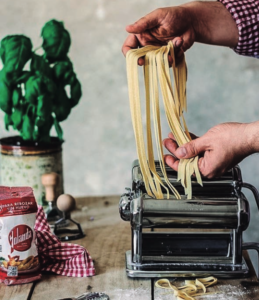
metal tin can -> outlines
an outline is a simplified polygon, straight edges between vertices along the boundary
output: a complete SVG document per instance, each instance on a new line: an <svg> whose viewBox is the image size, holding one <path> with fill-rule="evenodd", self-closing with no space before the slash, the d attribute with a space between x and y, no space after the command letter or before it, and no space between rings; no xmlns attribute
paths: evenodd
<svg viewBox="0 0 259 300"><path fill-rule="evenodd" d="M0 139L0 143L1 161L0 166L1 184L7 186L30 186L33 190L37 203L44 206L48 206L45 200L45 189L41 182L41 176L46 173L55 172L60 175L60 179L58 185L56 188L56 194L59 195L64 192L63 183L62 142L57 138L52 137L50 143L40 143L28 141L24 141L20 136L9 137Z"/></svg>

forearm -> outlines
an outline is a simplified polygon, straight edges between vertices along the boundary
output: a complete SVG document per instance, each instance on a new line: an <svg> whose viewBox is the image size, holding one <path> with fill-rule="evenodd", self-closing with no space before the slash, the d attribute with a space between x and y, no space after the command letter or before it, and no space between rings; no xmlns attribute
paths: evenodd
<svg viewBox="0 0 259 300"><path fill-rule="evenodd" d="M189 12L192 16L193 20L193 25L195 32L195 40L202 43L223 46L227 46L233 48L238 44L239 35L237 26L233 18L229 12L222 3L213 1L214 2L205 2L195 1L183 5Z"/></svg>
<svg viewBox="0 0 259 300"><path fill-rule="evenodd" d="M259 152L259 121L258 121L251 123L247 124L246 130L245 132L247 140L247 144L248 144L251 150L251 154Z"/></svg>

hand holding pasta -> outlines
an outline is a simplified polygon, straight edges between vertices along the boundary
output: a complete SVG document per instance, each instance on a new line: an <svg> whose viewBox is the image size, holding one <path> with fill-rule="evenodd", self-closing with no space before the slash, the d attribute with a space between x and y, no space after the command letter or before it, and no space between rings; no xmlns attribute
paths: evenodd
<svg viewBox="0 0 259 300"><path fill-rule="evenodd" d="M165 160L166 164L175 170L178 170L179 163L179 159L195 157L198 155L200 156L198 163L199 169L202 175L208 178L219 177L226 171L230 169L240 162L249 155L258 151L258 143L256 138L258 130L258 122L248 124L240 123L226 123L218 125L212 128L204 135L189 142L179 147L176 144L174 136L170 133L168 138L163 141L164 146L174 155L166 155Z"/></svg>
<svg viewBox="0 0 259 300"><path fill-rule="evenodd" d="M185 8L179 6L179 7L164 8L158 9L152 12L139 20L132 25L128 25L126 29L130 34L124 43L122 50L125 56L127 51L141 46L152 45L159 46L166 45L170 41L172 41L176 51L176 55L181 56L184 50L186 50L191 47L194 41L194 37L195 33L192 26L192 21L191 17L185 9ZM139 62L140 66L144 64L144 59L140 57ZM183 44L183 38L185 42Z"/></svg>
<svg viewBox="0 0 259 300"><path fill-rule="evenodd" d="M126 29L130 34L123 44L122 51L125 56L129 50L148 45L160 46L165 45L171 40L178 57L182 56L183 52L187 50L196 42L233 47L237 45L239 36L237 27L235 22L228 10L219 2L205 2L195 1L178 6L173 7L159 8L138 20L134 24L126 26ZM144 64L144 59L140 58L138 62L141 66Z"/></svg>

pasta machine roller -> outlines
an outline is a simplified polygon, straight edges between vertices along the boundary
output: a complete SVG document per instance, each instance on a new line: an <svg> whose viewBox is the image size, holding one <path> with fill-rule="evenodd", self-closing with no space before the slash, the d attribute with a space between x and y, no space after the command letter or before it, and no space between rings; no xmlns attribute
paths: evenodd
<svg viewBox="0 0 259 300"><path fill-rule="evenodd" d="M242 235L249 225L250 217L249 203L242 191L243 187L251 190L259 209L259 194L255 187L242 181L241 169L237 166L225 173L222 177L214 180L203 178L203 188L192 178L193 197L189 201L184 194L184 190L177 178L177 172L168 167L166 169L169 180L181 195L180 201L171 194L168 200L165 190L164 199L155 199L147 195L138 160L133 163L132 172L132 189L127 189L126 193L121 196L119 207L121 218L131 223L131 250L126 252L126 272L129 277L196 277L212 275L225 278L240 277L246 277L249 273L249 269L242 254L242 250L255 250L259 253L259 243L243 243ZM158 162L155 162L158 175L163 176Z"/></svg>

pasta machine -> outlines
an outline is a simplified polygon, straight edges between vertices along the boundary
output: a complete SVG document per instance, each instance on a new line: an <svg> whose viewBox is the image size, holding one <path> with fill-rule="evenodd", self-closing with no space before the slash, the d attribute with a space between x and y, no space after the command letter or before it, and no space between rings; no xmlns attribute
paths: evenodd
<svg viewBox="0 0 259 300"><path fill-rule="evenodd" d="M242 191L243 188L251 189L259 210L259 194L255 187L242 181L241 169L237 166L225 173L222 177L214 180L203 178L203 188L192 178L193 197L189 201L184 194L184 190L177 178L177 172L166 166L167 175L170 181L180 194L182 199L178 200L171 194L168 200L165 193L164 199L155 199L149 196L146 192L139 164L137 160L133 163L132 172L132 189L127 189L126 193L121 196L119 207L121 218L126 221L130 221L131 227L131 250L126 252L126 272L129 277L196 277L212 275L225 278L240 277L245 277L249 275L249 269L241 251L253 249L259 254L259 243L243 243L242 235L249 225L250 217L249 203ZM158 174L163 177L158 163L155 161Z"/></svg>

